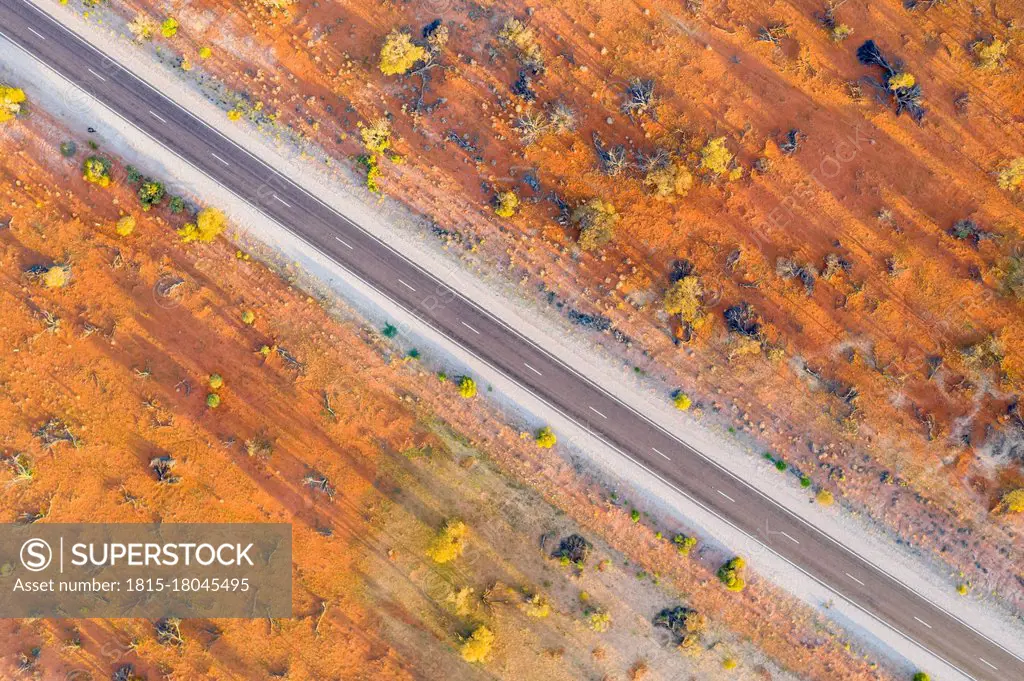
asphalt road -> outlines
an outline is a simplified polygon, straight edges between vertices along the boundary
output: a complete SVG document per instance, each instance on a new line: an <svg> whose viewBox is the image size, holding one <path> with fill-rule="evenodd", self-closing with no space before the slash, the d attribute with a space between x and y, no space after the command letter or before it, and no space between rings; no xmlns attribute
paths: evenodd
<svg viewBox="0 0 1024 681"><path fill-rule="evenodd" d="M1009 652L793 514L568 367L344 217L148 85L25 0L0 0L0 32L32 55L103 102L109 108L277 221L370 285L595 434L638 465L768 547L802 571L902 635L974 679L1000 681L1024 679L1024 660Z"/></svg>

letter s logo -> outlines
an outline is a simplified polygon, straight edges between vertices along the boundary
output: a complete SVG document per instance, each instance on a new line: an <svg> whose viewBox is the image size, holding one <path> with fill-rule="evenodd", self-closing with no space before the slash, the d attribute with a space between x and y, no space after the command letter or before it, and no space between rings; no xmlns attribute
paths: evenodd
<svg viewBox="0 0 1024 681"><path fill-rule="evenodd" d="M37 572L44 570L49 566L52 560L52 551L48 543L42 539L34 538L26 541L21 548L20 557L23 566L30 571Z"/></svg>

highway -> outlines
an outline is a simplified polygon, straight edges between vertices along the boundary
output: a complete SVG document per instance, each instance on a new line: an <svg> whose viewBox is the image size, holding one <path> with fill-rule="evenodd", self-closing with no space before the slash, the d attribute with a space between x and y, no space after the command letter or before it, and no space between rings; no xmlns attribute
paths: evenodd
<svg viewBox="0 0 1024 681"><path fill-rule="evenodd" d="M25 0L0 0L0 32L25 51L98 99L117 114L294 233L353 274L598 437L648 472L770 549L805 573L904 637L974 679L989 681L1024 680L1024 661L856 554L735 476L561 362L355 224L184 109Z"/></svg>

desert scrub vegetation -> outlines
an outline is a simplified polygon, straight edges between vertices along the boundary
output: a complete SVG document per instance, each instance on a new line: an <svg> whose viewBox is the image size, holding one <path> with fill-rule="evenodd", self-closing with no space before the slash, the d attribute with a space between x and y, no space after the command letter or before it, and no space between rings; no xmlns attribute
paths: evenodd
<svg viewBox="0 0 1024 681"><path fill-rule="evenodd" d="M196 241L204 243L209 243L215 240L226 228L226 217L218 208L208 207L201 210L196 217L196 221L187 223L176 231L182 243L190 243Z"/></svg>
<svg viewBox="0 0 1024 681"><path fill-rule="evenodd" d="M1003 292L1020 300L1024 300L1024 256L1018 255L1011 255L1002 260L994 271L999 281Z"/></svg>
<svg viewBox="0 0 1024 681"><path fill-rule="evenodd" d="M673 406L680 411L688 411L692 405L692 400L685 392L678 390L674 392L672 398Z"/></svg>
<svg viewBox="0 0 1024 681"><path fill-rule="evenodd" d="M745 560L741 557L737 556L724 563L718 570L717 575L720 581L725 585L728 590L736 592L742 591L746 585L743 575L745 568Z"/></svg>
<svg viewBox="0 0 1024 681"><path fill-rule="evenodd" d="M584 617L588 627L593 631L597 633L604 633L610 628L612 621L612 616L608 611L598 608L587 608L584 612Z"/></svg>
<svg viewBox="0 0 1024 681"><path fill-rule="evenodd" d="M583 251L594 251L609 243L614 238L616 225L621 218L611 203L595 197L578 206L571 214L570 221L580 229L578 244Z"/></svg>
<svg viewBox="0 0 1024 681"><path fill-rule="evenodd" d="M119 236L124 237L130 236L133 233L136 226L136 218L131 215L123 215L117 222L115 226L115 231Z"/></svg>
<svg viewBox="0 0 1024 681"><path fill-rule="evenodd" d="M673 537L672 542L677 548L678 553L684 556L688 555L696 545L697 541L695 537L679 534L678 534Z"/></svg>
<svg viewBox="0 0 1024 681"><path fill-rule="evenodd" d="M707 617L694 610L681 606L664 609L654 617L653 622L655 626L666 628L675 635L678 650L687 656L697 656L701 650L701 639L707 628Z"/></svg>
<svg viewBox="0 0 1024 681"><path fill-rule="evenodd" d="M742 177L744 171L736 162L734 154L726 147L726 139L723 135L719 137L709 138L700 151L700 157L699 170L713 179L724 178L730 181L734 181Z"/></svg>
<svg viewBox="0 0 1024 681"><path fill-rule="evenodd" d="M546 449L552 448L557 442L557 437L549 426L544 426L535 433L535 441L538 447Z"/></svg>
<svg viewBox="0 0 1024 681"><path fill-rule="evenodd" d="M682 323L687 329L688 333L699 330L704 324L706 320L702 302L703 288L697 276L690 274L673 282L666 292L663 303L665 311L671 315L677 315Z"/></svg>
<svg viewBox="0 0 1024 681"><path fill-rule="evenodd" d="M995 512L1000 513L1004 513L1015 514L1024 513L1024 488L1019 488L1007 492L996 506Z"/></svg>
<svg viewBox="0 0 1024 681"><path fill-rule="evenodd" d="M817 17L819 23L825 30L833 42L840 43L852 35L853 30L849 25L839 22L836 16L836 12L840 6L846 2L846 0L830 0L821 14Z"/></svg>
<svg viewBox="0 0 1024 681"><path fill-rule="evenodd" d="M974 66L980 70L992 70L1000 68L1004 65L1009 49L1009 43L994 37L988 40L980 40L976 41L970 46L971 52L974 58Z"/></svg>
<svg viewBox="0 0 1024 681"><path fill-rule="evenodd" d="M15 118L21 111L22 105L26 100L25 92L22 89L9 86L0 82L0 124L4 124Z"/></svg>
<svg viewBox="0 0 1024 681"><path fill-rule="evenodd" d="M906 111L918 124L922 121L925 111L921 103L923 95L921 87L912 73L906 70L901 62L890 62L882 53L873 40L867 40L858 49L856 55L859 61L866 66L878 66L884 71L881 83L870 81L877 89L886 90L895 102L897 116Z"/></svg>
<svg viewBox="0 0 1024 681"><path fill-rule="evenodd" d="M137 195L144 211L150 210L151 208L160 204L164 198L166 193L164 185L160 182L148 178L141 182Z"/></svg>
<svg viewBox="0 0 1024 681"><path fill-rule="evenodd" d="M544 71L544 57L536 36L534 29L518 19L509 18L503 25L498 34L499 41L515 49L519 61L522 65L536 73Z"/></svg>
<svg viewBox="0 0 1024 681"><path fill-rule="evenodd" d="M640 118L647 117L657 121L657 113L656 109L658 101L654 93L655 85L654 81L633 77L627 86L621 110L634 122Z"/></svg>
<svg viewBox="0 0 1024 681"><path fill-rule="evenodd" d="M562 540L559 545L552 554L552 558L558 559L564 565L573 565L581 569L584 567L593 549L593 545L589 541L579 534L572 534Z"/></svg>
<svg viewBox="0 0 1024 681"><path fill-rule="evenodd" d="M382 155L387 155L392 146L392 129L390 121L386 118L380 117L365 126L359 125L361 139L364 149L369 153L358 156L356 160L366 171L365 185L372 193L381 194L381 189L379 181L382 175L378 159ZM391 153L389 157L396 163L399 159L397 154Z"/></svg>
<svg viewBox="0 0 1024 681"><path fill-rule="evenodd" d="M409 72L417 62L422 61L427 55L426 49L414 43L409 33L395 29L386 36L381 47L379 57L379 69L385 75L401 75Z"/></svg>
<svg viewBox="0 0 1024 681"><path fill-rule="evenodd" d="M475 380L467 376L461 376L458 381L457 388L461 397L468 399L475 397L477 393L477 386Z"/></svg>
<svg viewBox="0 0 1024 681"><path fill-rule="evenodd" d="M437 563L442 564L448 563L461 556L465 548L468 527L460 520L450 519L444 523L430 543L425 554Z"/></svg>
<svg viewBox="0 0 1024 681"><path fill-rule="evenodd" d="M997 184L1001 189L1013 192L1021 190L1024 185L1024 157L1018 157L1009 161L995 172Z"/></svg>
<svg viewBox="0 0 1024 681"><path fill-rule="evenodd" d="M520 204L520 200L518 196L515 192L510 190L496 193L493 202L493 206L495 214L503 218L510 218L514 216Z"/></svg>
<svg viewBox="0 0 1024 681"><path fill-rule="evenodd" d="M111 179L112 162L108 159L104 157L94 155L86 158L83 163L83 179L88 182L103 187L109 186Z"/></svg>
<svg viewBox="0 0 1024 681"><path fill-rule="evenodd" d="M693 174L676 158L671 154L663 150L659 150L649 156L641 157L639 166L644 174L642 181L645 188L655 197L664 199L679 196L685 196L693 186L694 182Z"/></svg>
<svg viewBox="0 0 1024 681"><path fill-rule="evenodd" d="M480 625L474 629L470 635L462 640L460 647L460 653L464 661L471 663L478 662L484 662L489 656L495 641L495 635L489 628L484 625Z"/></svg>

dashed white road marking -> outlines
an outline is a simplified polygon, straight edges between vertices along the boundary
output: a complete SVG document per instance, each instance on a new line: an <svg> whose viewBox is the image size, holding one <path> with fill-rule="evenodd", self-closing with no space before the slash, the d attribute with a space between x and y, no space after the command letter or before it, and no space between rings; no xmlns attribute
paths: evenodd
<svg viewBox="0 0 1024 681"><path fill-rule="evenodd" d="M535 368L533 367L529 364L525 362L522 364L535 373L540 376L544 375L543 374Z"/></svg>
<svg viewBox="0 0 1024 681"><path fill-rule="evenodd" d="M87 70L93 75L100 80L105 82L106 78L97 73L90 68L87 67Z"/></svg>
<svg viewBox="0 0 1024 681"><path fill-rule="evenodd" d="M994 670L998 671L998 668L993 665L989 662L983 658L978 657L978 659L988 666Z"/></svg>
<svg viewBox="0 0 1024 681"><path fill-rule="evenodd" d="M799 545L801 543L800 542L785 532L780 530L780 534L786 537L786 538Z"/></svg>
<svg viewBox="0 0 1024 681"><path fill-rule="evenodd" d="M291 209L291 205L279 197L275 194L274 193L273 198L285 206Z"/></svg>
<svg viewBox="0 0 1024 681"><path fill-rule="evenodd" d="M211 152L211 156L226 166L227 166L231 165L227 161L215 153Z"/></svg>
<svg viewBox="0 0 1024 681"><path fill-rule="evenodd" d="M923 620L915 616L914 615L914 619L925 626L930 629L932 629L932 626Z"/></svg>
<svg viewBox="0 0 1024 681"><path fill-rule="evenodd" d="M334 238L345 246L351 250L354 250L352 246L343 240L339 237L335 236Z"/></svg>
<svg viewBox="0 0 1024 681"><path fill-rule="evenodd" d="M588 406L589 409L603 418L607 419L607 416L606 416L602 413L596 409L591 406Z"/></svg>
<svg viewBox="0 0 1024 681"><path fill-rule="evenodd" d="M481 333L480 332L465 322L460 320L460 323L467 328L473 332L479 335Z"/></svg>
<svg viewBox="0 0 1024 681"><path fill-rule="evenodd" d="M735 500L731 497L720 490L716 489L717 493L735 504Z"/></svg>
<svg viewBox="0 0 1024 681"><path fill-rule="evenodd" d="M862 586L865 586L865 583L852 575L848 573L844 573L849 578Z"/></svg>
<svg viewBox="0 0 1024 681"><path fill-rule="evenodd" d="M657 449L658 448L651 447L652 450L667 460L671 460L670 457L669 457Z"/></svg>
<svg viewBox="0 0 1024 681"><path fill-rule="evenodd" d="M154 112L150 110L149 114L158 120L164 123L168 122L163 118Z"/></svg>
<svg viewBox="0 0 1024 681"><path fill-rule="evenodd" d="M410 290L414 292L417 290L404 281L400 279L398 279L399 283L400 283L404 286Z"/></svg>
<svg viewBox="0 0 1024 681"><path fill-rule="evenodd" d="M27 27L27 29L38 37L43 40L47 39L41 34L32 28L31 27Z"/></svg>

